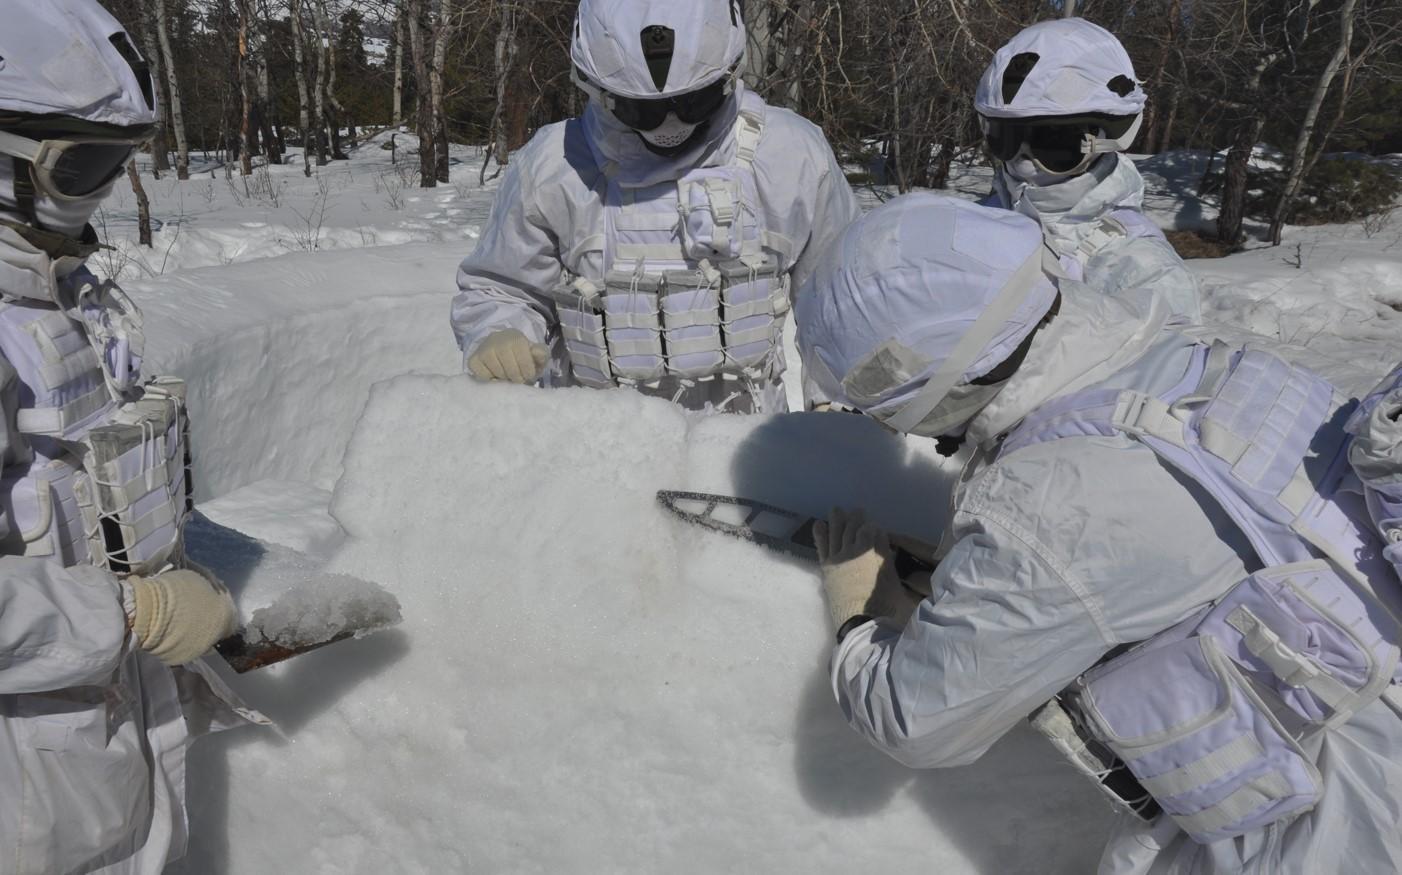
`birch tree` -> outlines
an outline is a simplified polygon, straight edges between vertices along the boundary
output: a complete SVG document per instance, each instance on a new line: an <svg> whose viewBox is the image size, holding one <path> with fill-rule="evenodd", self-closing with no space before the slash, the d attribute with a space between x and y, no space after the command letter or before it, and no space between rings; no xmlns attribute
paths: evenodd
<svg viewBox="0 0 1402 875"><path fill-rule="evenodd" d="M154 6L154 17L168 89L168 97L172 129L176 140L176 173L179 180L189 180L189 149L180 89L169 34L167 7L167 0L151 0Z"/></svg>
<svg viewBox="0 0 1402 875"><path fill-rule="evenodd" d="M436 118L430 93L433 22L427 0L407 0L408 22L411 50L415 71L417 110L416 108L416 125L419 142L420 172L420 187L433 188L437 185L435 138Z"/></svg>
<svg viewBox="0 0 1402 875"><path fill-rule="evenodd" d="M1334 79L1349 54L1353 37L1355 12L1357 8L1357 0L1345 0L1340 11L1339 40L1336 50L1326 66L1320 73L1300 127L1292 153L1287 179L1274 208L1269 233L1272 245L1279 245L1286 217L1303 180L1311 142L1322 106Z"/></svg>
<svg viewBox="0 0 1402 875"><path fill-rule="evenodd" d="M289 0L290 18L294 50L294 67L299 99L299 118L303 147L304 176L310 177L312 155L315 135L311 126L310 113L310 102L305 59L305 45L302 0Z"/></svg>

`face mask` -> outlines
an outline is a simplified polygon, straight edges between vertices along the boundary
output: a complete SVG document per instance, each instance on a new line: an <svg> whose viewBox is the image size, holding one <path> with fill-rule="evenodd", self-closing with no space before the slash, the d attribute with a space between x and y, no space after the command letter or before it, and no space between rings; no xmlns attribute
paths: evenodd
<svg viewBox="0 0 1402 875"><path fill-rule="evenodd" d="M1071 175L1049 172L1039 167L1031 158L1019 153L1016 157L1004 164L1007 173L1017 181L1038 187L1049 187L1075 179L1079 175Z"/></svg>
<svg viewBox="0 0 1402 875"><path fill-rule="evenodd" d="M676 149L684 145L689 141L700 126L700 123L689 123L681 121L674 112L668 114L664 122L660 125L650 130L638 130L639 135L650 144L662 150Z"/></svg>
<svg viewBox="0 0 1402 875"><path fill-rule="evenodd" d="M76 239L81 237L88 221L111 191L115 180L87 196L76 200L58 200L41 193L36 196L34 203L35 214L43 229L60 233ZM18 216L19 209L14 196L14 162L5 158L0 158L0 209Z"/></svg>

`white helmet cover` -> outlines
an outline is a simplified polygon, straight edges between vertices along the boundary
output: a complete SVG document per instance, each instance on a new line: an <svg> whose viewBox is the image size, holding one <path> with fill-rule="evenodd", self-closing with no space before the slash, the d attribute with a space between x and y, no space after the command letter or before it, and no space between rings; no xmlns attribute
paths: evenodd
<svg viewBox="0 0 1402 875"><path fill-rule="evenodd" d="M1146 99L1128 55L1120 41L1107 30L1082 18L1048 20L1025 28L997 52L979 82L975 100L976 111L986 118L1029 118L1084 115L1134 116L1142 112Z"/></svg>
<svg viewBox="0 0 1402 875"><path fill-rule="evenodd" d="M739 0L580 0L571 49L571 61L586 78L616 96L645 99L674 96L696 90L727 75L744 55L746 36ZM643 54L642 30L655 26L670 28L675 34L675 49L664 87L658 90Z"/></svg>
<svg viewBox="0 0 1402 875"><path fill-rule="evenodd" d="M1055 301L1057 290L1041 269L1046 252L1038 223L1013 211L984 207L962 199L927 192L896 198L852 224L796 298L795 308L800 351L807 371L832 401L853 406L905 432L940 435L967 421L975 411L964 409L958 415L927 418L948 396L1007 360L1038 325Z"/></svg>
<svg viewBox="0 0 1402 875"><path fill-rule="evenodd" d="M58 116L125 128L150 126L157 122L152 83L134 44L119 22L94 0L0 0L0 115Z"/></svg>

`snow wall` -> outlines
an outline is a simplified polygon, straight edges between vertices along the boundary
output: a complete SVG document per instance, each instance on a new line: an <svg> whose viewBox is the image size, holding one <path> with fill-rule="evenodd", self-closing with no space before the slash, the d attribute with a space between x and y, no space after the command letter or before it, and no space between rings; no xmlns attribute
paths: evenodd
<svg viewBox="0 0 1402 875"><path fill-rule="evenodd" d="M178 374L189 383L197 498L204 501L261 480L306 481L328 490L339 475L343 451L374 382L404 373L452 373L461 370L461 357L447 323L453 274L464 253L462 247L426 244L338 251L334 257L308 253L196 270L126 285L145 314L148 356L145 372Z"/></svg>
<svg viewBox="0 0 1402 875"><path fill-rule="evenodd" d="M907 770L868 747L842 720L825 679L831 638L815 570L787 557L673 520L655 505L655 490L673 488L742 494L816 514L836 504L865 507L886 526L929 537L942 526L950 474L927 442L898 439L864 418L833 413L696 419L663 402L627 393L483 385L464 377L408 376L377 385L348 449L332 509L348 533L329 568L383 583L403 604L401 628L331 647L234 681L248 701L279 722L282 732L243 730L206 739L193 748L190 773L193 844L180 873L695 872L1081 872L1093 870L1110 817L1107 804L1027 728L1014 731L973 767L925 772Z"/></svg>

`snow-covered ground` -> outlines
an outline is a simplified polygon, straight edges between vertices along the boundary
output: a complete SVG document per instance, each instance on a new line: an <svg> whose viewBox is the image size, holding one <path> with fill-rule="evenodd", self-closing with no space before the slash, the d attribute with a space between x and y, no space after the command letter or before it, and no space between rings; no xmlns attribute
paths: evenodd
<svg viewBox="0 0 1402 875"><path fill-rule="evenodd" d="M196 744L191 757L192 846L178 873L707 872L1084 872L1095 864L1109 809L1029 731L1013 732L976 766L912 773L877 755L843 725L823 678L829 638L815 574L782 556L683 526L655 507L657 488L740 493L816 514L835 504L863 505L889 527L930 536L942 525L950 470L919 441L903 442L858 417L818 414L700 420L631 394L483 386L461 377L446 318L455 265L477 238L496 183L478 186L479 151L454 150L453 184L421 192L406 170L412 138L399 134L400 164L391 164L386 135L307 180L296 163L243 179L206 164L187 182L145 180L160 227L151 251L134 245L135 203L125 181L102 217L115 250L98 257L145 308L151 366L184 375L191 384L202 520L193 538L241 594L248 615L298 572L286 548L302 553L309 574L341 573L383 584L403 606L402 626L232 680L236 688L279 723L279 731L238 730ZM1385 371L1402 345L1402 215L1393 225L1288 228L1284 245L1198 263L1212 317ZM1192 194L1204 157L1177 153L1144 160L1149 213L1164 227L1199 228L1215 211ZM987 190L987 170L966 169L954 185L970 197Z"/></svg>

